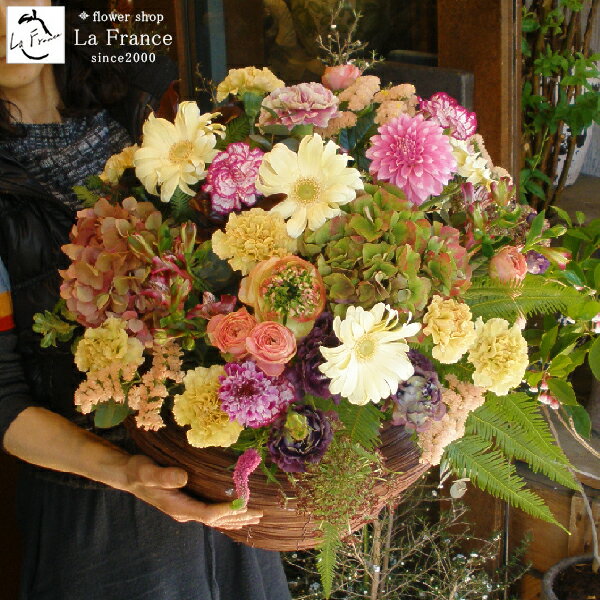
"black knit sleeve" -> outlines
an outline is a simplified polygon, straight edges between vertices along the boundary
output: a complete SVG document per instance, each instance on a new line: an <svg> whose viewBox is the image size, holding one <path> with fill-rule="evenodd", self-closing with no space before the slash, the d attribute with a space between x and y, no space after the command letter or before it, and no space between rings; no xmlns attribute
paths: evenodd
<svg viewBox="0 0 600 600"><path fill-rule="evenodd" d="M20 355L17 351L17 336L13 320L9 278L6 269L0 259L0 440L3 440L5 432L16 417L27 407L37 405L31 398Z"/></svg>

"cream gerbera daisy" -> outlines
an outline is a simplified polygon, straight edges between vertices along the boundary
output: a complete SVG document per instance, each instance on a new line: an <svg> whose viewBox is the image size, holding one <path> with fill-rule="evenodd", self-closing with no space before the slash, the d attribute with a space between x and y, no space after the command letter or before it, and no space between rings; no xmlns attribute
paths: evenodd
<svg viewBox="0 0 600 600"><path fill-rule="evenodd" d="M143 140L141 148L136 151L134 161L137 176L149 193L156 194L159 186L161 202L168 202L178 187L187 194L194 195L194 191L189 187L205 177L207 164L211 162L218 152L215 148L216 144L216 134L222 134L222 125L210 123L215 114L208 113L201 115L197 103L188 101L180 103L174 123L162 118L158 118L151 114L143 127Z"/></svg>
<svg viewBox="0 0 600 600"><path fill-rule="evenodd" d="M271 210L287 220L287 231L291 237L298 238L306 228L315 230L328 220L341 213L340 206L348 203L355 199L357 190L363 189L363 184L358 169L346 167L349 157L337 154L338 146L330 140L325 145L319 134L303 137L297 153L280 143L264 156L258 175L257 190L267 196L273 194L286 194L287 198Z"/></svg>
<svg viewBox="0 0 600 600"><path fill-rule="evenodd" d="M414 373L414 368L407 355L409 348L404 338L414 336L422 326L417 323L399 325L398 313L388 305L379 302L368 312L361 307L349 306L345 320L336 317L333 324L334 332L342 344L334 348L321 347L321 352L327 361L318 368L331 380L330 387L331 394L340 394L354 404L363 405L370 401L376 402L389 397L397 392L400 382L409 379Z"/></svg>

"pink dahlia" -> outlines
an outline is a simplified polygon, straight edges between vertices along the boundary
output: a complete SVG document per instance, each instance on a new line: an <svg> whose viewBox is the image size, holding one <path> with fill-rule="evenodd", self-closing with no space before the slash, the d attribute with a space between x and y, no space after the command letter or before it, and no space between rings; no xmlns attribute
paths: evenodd
<svg viewBox="0 0 600 600"><path fill-rule="evenodd" d="M246 361L241 363L229 363L224 366L226 375L219 378L220 388L218 393L222 410L228 414L231 421L235 420L244 427L259 428L270 424L296 400L295 388L285 377L268 377L253 361Z"/></svg>
<svg viewBox="0 0 600 600"><path fill-rule="evenodd" d="M450 129L452 137L461 140L466 140L471 136L475 134L477 129L477 120L475 112L470 112L453 98L444 92L440 92L431 96L429 100L421 100L420 105L420 110L427 114L444 129Z"/></svg>
<svg viewBox="0 0 600 600"><path fill-rule="evenodd" d="M263 127L271 125L281 124L290 130L297 125L314 125L325 129L331 119L338 116L338 99L332 92L320 83L311 82L276 89L262 101L263 109L260 114L259 121L259 126Z"/></svg>
<svg viewBox="0 0 600 600"><path fill-rule="evenodd" d="M257 197L257 191L255 185L258 172L264 153L257 148L251 149L249 145L243 142L229 144L226 150L219 153L214 159L208 169L206 182L201 189L211 195L212 208L217 212L226 215L233 211L240 210L242 205L250 207L256 203Z"/></svg>
<svg viewBox="0 0 600 600"><path fill-rule="evenodd" d="M457 165L448 136L444 135L442 127L432 121L426 121L421 114L411 117L405 113L378 128L378 134L372 138L372 145L365 154L371 160L370 173L380 180L389 181L404 191L409 201L416 205L420 205L431 195L438 195L454 175Z"/></svg>

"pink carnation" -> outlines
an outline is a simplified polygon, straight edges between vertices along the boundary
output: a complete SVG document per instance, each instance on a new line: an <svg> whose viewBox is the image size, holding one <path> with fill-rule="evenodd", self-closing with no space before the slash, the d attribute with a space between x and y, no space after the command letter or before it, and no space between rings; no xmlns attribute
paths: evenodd
<svg viewBox="0 0 600 600"><path fill-rule="evenodd" d="M246 340L246 348L258 366L264 373L272 377L276 377L282 374L286 364L291 360L296 353L296 339L293 333L286 327L276 322L266 321L255 326L250 333Z"/></svg>
<svg viewBox="0 0 600 600"><path fill-rule="evenodd" d="M229 145L226 150L217 155L209 166L206 181L202 188L206 192L211 194L212 209L217 212L225 215L241 209L243 205L249 207L254 205L257 199L256 180L264 153L257 148L251 149L249 145L243 142L237 142Z"/></svg>
<svg viewBox="0 0 600 600"><path fill-rule="evenodd" d="M421 100L420 106L421 110L427 114L444 129L450 129L453 137L460 140L466 140L471 136L475 134L477 129L477 120L475 112L470 112L456 101L456 100L444 92L440 92L431 96L430 100Z"/></svg>
<svg viewBox="0 0 600 600"><path fill-rule="evenodd" d="M250 491L248 483L250 476L260 464L262 459L257 450L253 448L248 448L238 459L233 474L233 480L235 485L237 496L247 504L250 495Z"/></svg>
<svg viewBox="0 0 600 600"><path fill-rule="evenodd" d="M403 114L380 127L377 135L372 138L372 146L366 151L366 156L371 159L370 173L382 181L389 181L404 191L409 201L416 205L420 205L431 195L438 195L452 178L457 166L450 141L440 126L432 121L425 121L421 113L413 117Z"/></svg>
<svg viewBox="0 0 600 600"><path fill-rule="evenodd" d="M297 125L307 125L311 124L320 127L325 128L331 118L338 116L338 98L328 89L321 84L312 82L310 83L301 83L294 86L278 88L263 100L263 109L260 114L259 123L261 127L279 124L283 125L290 130Z"/></svg>
<svg viewBox="0 0 600 600"><path fill-rule="evenodd" d="M343 64L345 65L327 66L322 77L322 82L324 86L331 90L336 91L345 89L355 82L357 78L361 75L360 69L354 65L350 64Z"/></svg>

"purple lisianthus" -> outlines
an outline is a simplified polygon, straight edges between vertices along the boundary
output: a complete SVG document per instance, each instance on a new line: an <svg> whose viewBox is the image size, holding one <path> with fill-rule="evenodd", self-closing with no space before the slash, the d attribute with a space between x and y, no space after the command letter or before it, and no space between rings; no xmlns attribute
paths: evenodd
<svg viewBox="0 0 600 600"><path fill-rule="evenodd" d="M333 317L331 313L324 312L317 319L312 330L304 339L299 342L297 349L297 361L286 374L302 395L310 395L332 399L338 403L341 397L332 395L329 389L331 380L319 370L319 366L324 363L325 359L320 351L321 347L331 348L338 346L340 342L333 332Z"/></svg>
<svg viewBox="0 0 600 600"><path fill-rule="evenodd" d="M323 412L308 406L293 405L287 415L282 415L273 423L268 445L269 452L272 459L284 472L305 472L307 463L317 463L321 460L333 438L333 433L330 421L327 415Z"/></svg>
<svg viewBox="0 0 600 600"><path fill-rule="evenodd" d="M272 423L296 398L294 387L285 377L269 377L253 362L248 360L240 363L229 363L224 366L226 375L219 378L220 388L218 393L222 408L229 416L231 421L235 420L244 427L259 428Z"/></svg>
<svg viewBox="0 0 600 600"><path fill-rule="evenodd" d="M442 400L441 385L438 376L430 360L420 353L414 350L409 350L408 356L414 368L414 375L400 385L397 392L391 398L393 405L392 423L420 433L429 429L431 420L440 421L447 410Z"/></svg>
<svg viewBox="0 0 600 600"><path fill-rule="evenodd" d="M540 253L533 250L529 250L526 255L527 271L532 274L536 275L540 274L544 274L550 266L550 262L545 256Z"/></svg>
<svg viewBox="0 0 600 600"><path fill-rule="evenodd" d="M459 140L466 140L477 132L477 120L475 112L470 112L456 101L456 100L444 92L440 92L431 96L429 100L421 100L420 105L420 109L426 113L444 129L450 129L452 137Z"/></svg>
<svg viewBox="0 0 600 600"><path fill-rule="evenodd" d="M239 210L244 206L253 206L257 200L256 180L259 168L262 162L264 153L257 148L251 149L249 145L243 142L237 142L229 145L226 150L219 153L209 166L205 183L202 188L205 192L210 193L213 210L220 214L226 215L233 211Z"/></svg>
<svg viewBox="0 0 600 600"><path fill-rule="evenodd" d="M339 116L338 110L339 100L331 91L319 83L312 82L310 83L301 83L293 86L279 88L275 90L264 99L262 104L263 108L259 118L259 126L263 127L271 125L281 124L290 130L297 125L313 125L324 129L332 118Z"/></svg>

